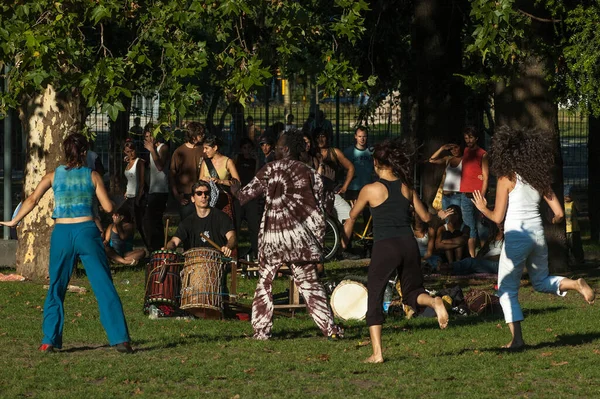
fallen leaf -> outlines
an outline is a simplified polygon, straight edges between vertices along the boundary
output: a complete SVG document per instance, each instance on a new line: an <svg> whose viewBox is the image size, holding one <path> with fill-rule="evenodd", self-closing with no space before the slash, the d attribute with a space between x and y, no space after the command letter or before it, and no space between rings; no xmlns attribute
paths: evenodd
<svg viewBox="0 0 600 399"><path fill-rule="evenodd" d="M237 394L235 395L230 399L240 399L240 395L239 394Z"/></svg>
<svg viewBox="0 0 600 399"><path fill-rule="evenodd" d="M547 327L546 332L550 332L553 331L552 328L548 328Z"/></svg>
<svg viewBox="0 0 600 399"><path fill-rule="evenodd" d="M600 350L596 349L595 349L592 351L596 354L600 354Z"/></svg>
<svg viewBox="0 0 600 399"><path fill-rule="evenodd" d="M552 356L553 353L551 352L544 352L540 355L543 357L547 357Z"/></svg>
<svg viewBox="0 0 600 399"><path fill-rule="evenodd" d="M254 373L256 370L256 368L252 368L244 370L244 373L249 374L254 374Z"/></svg>
<svg viewBox="0 0 600 399"><path fill-rule="evenodd" d="M474 354L477 354L481 352L478 350L474 350Z"/></svg>
<svg viewBox="0 0 600 399"><path fill-rule="evenodd" d="M426 341L424 340L419 340L419 343L422 344L426 344Z"/></svg>
<svg viewBox="0 0 600 399"><path fill-rule="evenodd" d="M503 328L501 324L497 324L496 327L497 328L502 329Z"/></svg>
<svg viewBox="0 0 600 399"><path fill-rule="evenodd" d="M359 347L361 347L366 346L371 344L370 340L367 340L363 341L359 341L357 345Z"/></svg>
<svg viewBox="0 0 600 399"><path fill-rule="evenodd" d="M327 354L320 354L318 357L319 360L324 361L328 361L330 360L330 356Z"/></svg>
<svg viewBox="0 0 600 399"><path fill-rule="evenodd" d="M561 366L565 365L569 363L568 361L564 361L562 362L551 362L552 366Z"/></svg>
<svg viewBox="0 0 600 399"><path fill-rule="evenodd" d="M144 392L138 387L137 386L133 393L137 395L141 394Z"/></svg>

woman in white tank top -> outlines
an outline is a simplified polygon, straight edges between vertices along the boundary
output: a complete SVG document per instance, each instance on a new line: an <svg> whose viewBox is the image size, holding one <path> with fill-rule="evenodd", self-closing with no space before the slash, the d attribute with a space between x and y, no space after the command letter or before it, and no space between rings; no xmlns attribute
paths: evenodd
<svg viewBox="0 0 600 399"><path fill-rule="evenodd" d="M526 265L530 279L535 290L564 296L568 290L577 290L589 304L594 303L595 291L582 279L575 280L558 276L550 276L548 266L548 251L539 210L539 204L542 196L554 214L551 223L559 223L565 216L561 205L550 186L553 163L553 150L552 135L537 129L527 130L514 130L508 127L501 127L494 133L490 155L491 170L498 178L496 193L495 207L493 211L488 209L486 200L479 191L474 192L473 203L487 218L499 224L504 220L505 232L505 242L500 257L498 276L498 292L502 308L513 339L502 348L517 349L524 346L520 322L524 319L518 300L518 291L523 270Z"/></svg>
<svg viewBox="0 0 600 399"><path fill-rule="evenodd" d="M446 209L451 205L456 205L460 206L460 201L459 192L461 180L462 168L462 151L460 145L455 143L442 145L429 159L429 163L446 165L444 181L442 188L443 189L442 204L442 209ZM442 156L445 151L450 151L446 155Z"/></svg>
<svg viewBox="0 0 600 399"><path fill-rule="evenodd" d="M134 142L130 139L127 139L123 151L125 155L124 160L126 163L124 174L127 180L127 184L125 194L125 202L120 206L128 208L130 212L134 217L135 224L145 244L145 238L142 227L145 203L144 202L145 190L144 186L145 182L144 178L145 162L138 157Z"/></svg>

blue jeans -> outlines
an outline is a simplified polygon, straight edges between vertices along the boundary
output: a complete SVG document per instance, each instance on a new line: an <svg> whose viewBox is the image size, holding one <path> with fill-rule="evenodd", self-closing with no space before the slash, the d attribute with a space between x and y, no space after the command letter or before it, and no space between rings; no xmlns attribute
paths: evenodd
<svg viewBox="0 0 600 399"><path fill-rule="evenodd" d="M454 205L461 206L461 193L457 193L448 195L444 194L442 197L442 207L445 211L449 206Z"/></svg>
<svg viewBox="0 0 600 399"><path fill-rule="evenodd" d="M467 194L471 193L460 193L460 205L464 224L470 228L470 238L477 238L476 208L471 199Z"/></svg>
<svg viewBox="0 0 600 399"><path fill-rule="evenodd" d="M68 285L77 257L81 259L99 306L100 320L106 332L111 346L121 343L130 341L129 335L121 302L117 292L113 284L108 262L99 230L93 221L71 224L56 224L51 237L49 273L50 279L48 291L44 306L43 321L43 344L48 344L58 348L62 348L62 342L64 319L64 300Z"/></svg>
<svg viewBox="0 0 600 399"><path fill-rule="evenodd" d="M452 269L452 275L465 275L475 273L484 273L497 274L498 272L499 262L491 260L485 259L467 257L459 261L451 263Z"/></svg>
<svg viewBox="0 0 600 399"><path fill-rule="evenodd" d="M522 273L525 266L528 268L529 278L535 290L541 292L554 293L563 297L567 293L559 291L560 282L565 277L550 276L548 266L548 252L543 227L532 231L523 226L523 230L505 231L505 242L500 257L498 276L498 292L506 323L522 321L524 317L518 299L518 293Z"/></svg>

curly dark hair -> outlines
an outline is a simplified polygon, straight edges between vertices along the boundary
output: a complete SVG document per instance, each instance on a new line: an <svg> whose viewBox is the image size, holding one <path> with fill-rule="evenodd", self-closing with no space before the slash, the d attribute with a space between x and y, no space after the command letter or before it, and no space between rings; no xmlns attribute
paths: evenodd
<svg viewBox="0 0 600 399"><path fill-rule="evenodd" d="M527 129L514 129L504 125L495 130L490 151L490 171L498 177L504 176L514 180L516 174L538 191L543 196L548 195L551 191L552 176L551 171L554 164L554 155L555 145L550 133L539 128Z"/></svg>
<svg viewBox="0 0 600 399"><path fill-rule="evenodd" d="M295 129L291 129L283 134L285 144L289 149L291 157L294 159L299 159L300 155L305 151L305 146L304 135L301 130Z"/></svg>
<svg viewBox="0 0 600 399"><path fill-rule="evenodd" d="M413 174L413 167L417 149L414 140L406 138L397 138L395 139L387 139L375 145L374 149L373 158L381 165L391 167L393 174L399 178L405 185L412 189L414 187Z"/></svg>

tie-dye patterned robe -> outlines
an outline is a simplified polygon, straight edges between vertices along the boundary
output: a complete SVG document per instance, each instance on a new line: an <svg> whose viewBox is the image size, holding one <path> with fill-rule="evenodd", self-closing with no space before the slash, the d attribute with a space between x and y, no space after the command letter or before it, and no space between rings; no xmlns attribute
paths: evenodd
<svg viewBox="0 0 600 399"><path fill-rule="evenodd" d="M259 236L259 258L267 259L269 263L286 263L317 262L321 260L323 238L325 233L325 197L322 179L315 170L296 160L285 159L272 162L264 166L257 174L249 184L238 193L237 197L242 205L254 198L265 196L265 206Z"/></svg>
<svg viewBox="0 0 600 399"><path fill-rule="evenodd" d="M299 291L303 296L309 312L314 321L325 336L342 335L344 331L334 324L332 312L328 305L325 292L317 277L316 263L320 261L325 230L323 182L315 170L299 161L284 159L267 164L259 171L254 179L236 195L242 204L263 194L265 198L265 207L259 235L259 277L252 308L252 323L254 331L254 338L262 340L267 339L271 336L273 309L272 284L279 268L284 262L290 269Z"/></svg>

